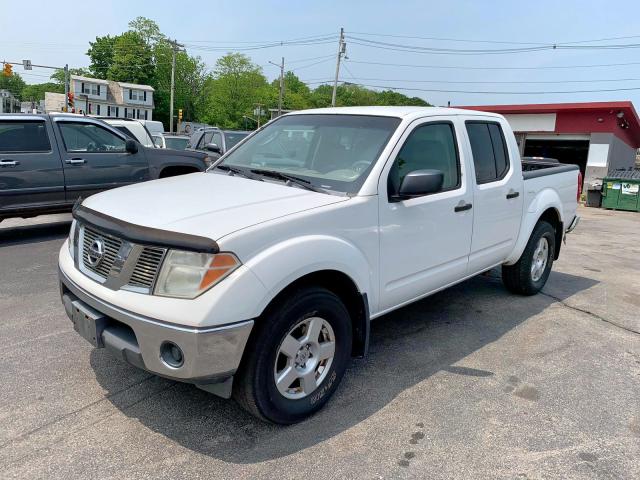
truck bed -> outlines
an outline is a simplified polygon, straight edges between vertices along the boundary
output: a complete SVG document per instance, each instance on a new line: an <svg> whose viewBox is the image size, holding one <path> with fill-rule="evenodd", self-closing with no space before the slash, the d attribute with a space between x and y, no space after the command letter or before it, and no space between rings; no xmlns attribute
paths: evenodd
<svg viewBox="0 0 640 480"><path fill-rule="evenodd" d="M577 165L556 163L531 160L522 160L522 166L523 176L524 180L566 172L580 169Z"/></svg>

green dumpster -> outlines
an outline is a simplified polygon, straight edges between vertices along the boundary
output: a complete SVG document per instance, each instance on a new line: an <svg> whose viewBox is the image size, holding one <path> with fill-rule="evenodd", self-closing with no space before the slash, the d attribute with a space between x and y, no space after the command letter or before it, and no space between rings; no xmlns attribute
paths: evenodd
<svg viewBox="0 0 640 480"><path fill-rule="evenodd" d="M620 170L609 172L603 181L602 194L602 207L609 209L635 211L640 211L640 168L633 170Z"/></svg>

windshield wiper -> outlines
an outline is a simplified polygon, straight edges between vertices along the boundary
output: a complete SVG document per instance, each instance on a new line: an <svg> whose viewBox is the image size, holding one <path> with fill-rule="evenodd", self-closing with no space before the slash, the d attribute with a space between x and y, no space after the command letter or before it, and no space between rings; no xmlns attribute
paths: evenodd
<svg viewBox="0 0 640 480"><path fill-rule="evenodd" d="M282 180L284 181L318 193L329 193L328 190L312 185L310 181L291 175L277 171L270 170L252 169L251 172L260 175Z"/></svg>
<svg viewBox="0 0 640 480"><path fill-rule="evenodd" d="M242 169L223 164L218 164L213 168L216 168L233 173L235 175L240 175L252 180L264 181L259 176L250 174Z"/></svg>

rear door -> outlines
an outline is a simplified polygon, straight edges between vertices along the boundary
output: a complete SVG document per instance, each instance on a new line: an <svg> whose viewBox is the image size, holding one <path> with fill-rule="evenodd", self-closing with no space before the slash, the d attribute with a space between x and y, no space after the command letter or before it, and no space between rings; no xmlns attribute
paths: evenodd
<svg viewBox="0 0 640 480"><path fill-rule="evenodd" d="M469 263L469 275L502 263L512 251L518 236L521 221L524 192L521 170L512 166L513 159L519 159L515 137L507 141L504 132L509 130L507 125L503 126L498 118L489 118L485 120L469 120L465 122L475 172L474 179L474 208L473 233Z"/></svg>
<svg viewBox="0 0 640 480"><path fill-rule="evenodd" d="M118 187L147 180L149 179L149 170L143 147L139 146L138 153L128 153L125 148L126 140L125 135L97 122L82 118L72 120L61 118L56 120L56 134L59 136L66 182L66 201L74 201L79 197L85 197L102 190Z"/></svg>
<svg viewBox="0 0 640 480"><path fill-rule="evenodd" d="M62 163L52 133L51 124L42 117L20 116L10 117L0 117L0 210L16 210L36 208L50 205L63 204L65 200L64 179Z"/></svg>

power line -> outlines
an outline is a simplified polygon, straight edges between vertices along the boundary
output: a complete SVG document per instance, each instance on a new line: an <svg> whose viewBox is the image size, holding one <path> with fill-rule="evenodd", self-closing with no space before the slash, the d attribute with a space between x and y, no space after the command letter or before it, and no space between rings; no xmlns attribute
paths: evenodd
<svg viewBox="0 0 640 480"><path fill-rule="evenodd" d="M387 34L367 32L353 32L347 32L359 35L382 37L416 39L425 40L446 41L468 43L504 44L513 45L529 45L546 46L572 44L591 43L605 41L640 38L640 35L621 36L593 39L573 41L553 42L526 42L516 41L496 40L466 39L445 37L419 36L395 34Z"/></svg>
<svg viewBox="0 0 640 480"><path fill-rule="evenodd" d="M546 66L526 67L500 66L453 66L431 65L402 64L392 63L361 61L348 59L348 63L354 63L385 66L398 67L424 68L431 69L449 69L472 70L531 70L554 69L596 68L604 67L623 66L640 65L640 62L617 63L603 64L577 65Z"/></svg>
<svg viewBox="0 0 640 480"><path fill-rule="evenodd" d="M414 91L438 93L454 93L477 94L511 95L534 95L557 94L595 93L605 92L634 91L640 90L640 86L636 87L607 89L580 90L566 91L474 91L460 90L438 89L426 89L411 87L397 86L381 85L359 84L361 86L372 88L377 88L391 90L397 90Z"/></svg>
<svg viewBox="0 0 640 480"><path fill-rule="evenodd" d="M532 52L548 50L571 49L585 50L592 49L600 50L603 49L609 50L630 49L640 48L640 43L628 44L593 45L565 45L561 44L541 45L512 48L488 49L464 49L432 47L384 42L349 36L348 39L353 44L379 49L415 53L447 55L499 55Z"/></svg>
<svg viewBox="0 0 640 480"><path fill-rule="evenodd" d="M427 80L419 79L415 80L407 79L399 79L355 77L345 64L344 67L353 79L357 80L391 82L429 83L456 84L553 84L576 83L591 83L640 81L640 78L599 79L587 80L582 79L578 80L570 80L516 81L476 81L454 80L447 80L443 79L435 80ZM309 79L313 81L317 79Z"/></svg>

